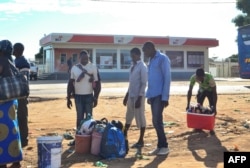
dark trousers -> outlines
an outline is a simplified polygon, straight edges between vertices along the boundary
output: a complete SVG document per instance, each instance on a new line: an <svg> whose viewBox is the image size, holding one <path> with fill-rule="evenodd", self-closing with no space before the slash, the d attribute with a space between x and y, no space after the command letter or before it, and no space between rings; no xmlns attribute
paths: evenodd
<svg viewBox="0 0 250 168"><path fill-rule="evenodd" d="M212 106L214 106L213 94L212 91L204 91L202 92L198 91L197 98L197 103L201 103L199 104L203 105L203 103L206 97L208 98L210 108Z"/></svg>
<svg viewBox="0 0 250 168"><path fill-rule="evenodd" d="M20 133L20 135L22 147L24 147L28 145L28 109L27 104L28 106L28 102L27 98L23 98L25 99L18 99L18 105L17 116L18 122Z"/></svg>

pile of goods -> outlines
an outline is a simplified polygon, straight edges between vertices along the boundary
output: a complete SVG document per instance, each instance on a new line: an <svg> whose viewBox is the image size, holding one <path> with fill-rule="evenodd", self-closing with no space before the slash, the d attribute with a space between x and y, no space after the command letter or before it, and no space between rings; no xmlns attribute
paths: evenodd
<svg viewBox="0 0 250 168"><path fill-rule="evenodd" d="M213 106L211 107L205 107L201 105L198 103L194 105L192 103L187 110L187 112L191 113L206 114L212 114L214 113Z"/></svg>

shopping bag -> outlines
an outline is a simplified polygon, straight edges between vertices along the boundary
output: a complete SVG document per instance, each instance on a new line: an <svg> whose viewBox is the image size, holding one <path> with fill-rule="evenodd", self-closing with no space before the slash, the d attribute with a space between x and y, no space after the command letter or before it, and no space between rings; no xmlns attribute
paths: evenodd
<svg viewBox="0 0 250 168"><path fill-rule="evenodd" d="M11 68L14 74L13 76L5 77L0 77L0 102L5 102L11 100L17 99L24 98L28 97L30 92L29 91L29 86L27 77L19 72L18 71L11 63Z"/></svg>

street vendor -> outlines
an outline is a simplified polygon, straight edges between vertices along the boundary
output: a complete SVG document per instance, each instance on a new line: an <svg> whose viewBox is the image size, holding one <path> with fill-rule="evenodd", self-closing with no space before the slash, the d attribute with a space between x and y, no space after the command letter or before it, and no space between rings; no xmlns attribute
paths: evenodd
<svg viewBox="0 0 250 168"><path fill-rule="evenodd" d="M193 86L194 86L196 82L199 83L199 87L198 92L196 97L197 99L197 103L201 105L203 105L203 103L206 97L207 97L211 111L212 109L216 116L217 112L217 107L216 109L217 101L217 94L216 85L215 81L213 77L210 73L206 72L204 72L203 68L199 68L195 71L197 72L191 76L190 80L189 89L187 93L187 105L186 110L189 108L192 95Z"/></svg>

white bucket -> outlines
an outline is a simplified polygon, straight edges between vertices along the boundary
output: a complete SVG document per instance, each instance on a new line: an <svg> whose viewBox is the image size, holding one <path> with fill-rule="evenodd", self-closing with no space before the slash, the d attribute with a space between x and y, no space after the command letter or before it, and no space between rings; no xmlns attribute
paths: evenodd
<svg viewBox="0 0 250 168"><path fill-rule="evenodd" d="M38 160L38 167L41 168L60 168L61 164L61 160L62 144L62 136L43 136L37 138L37 142Z"/></svg>

